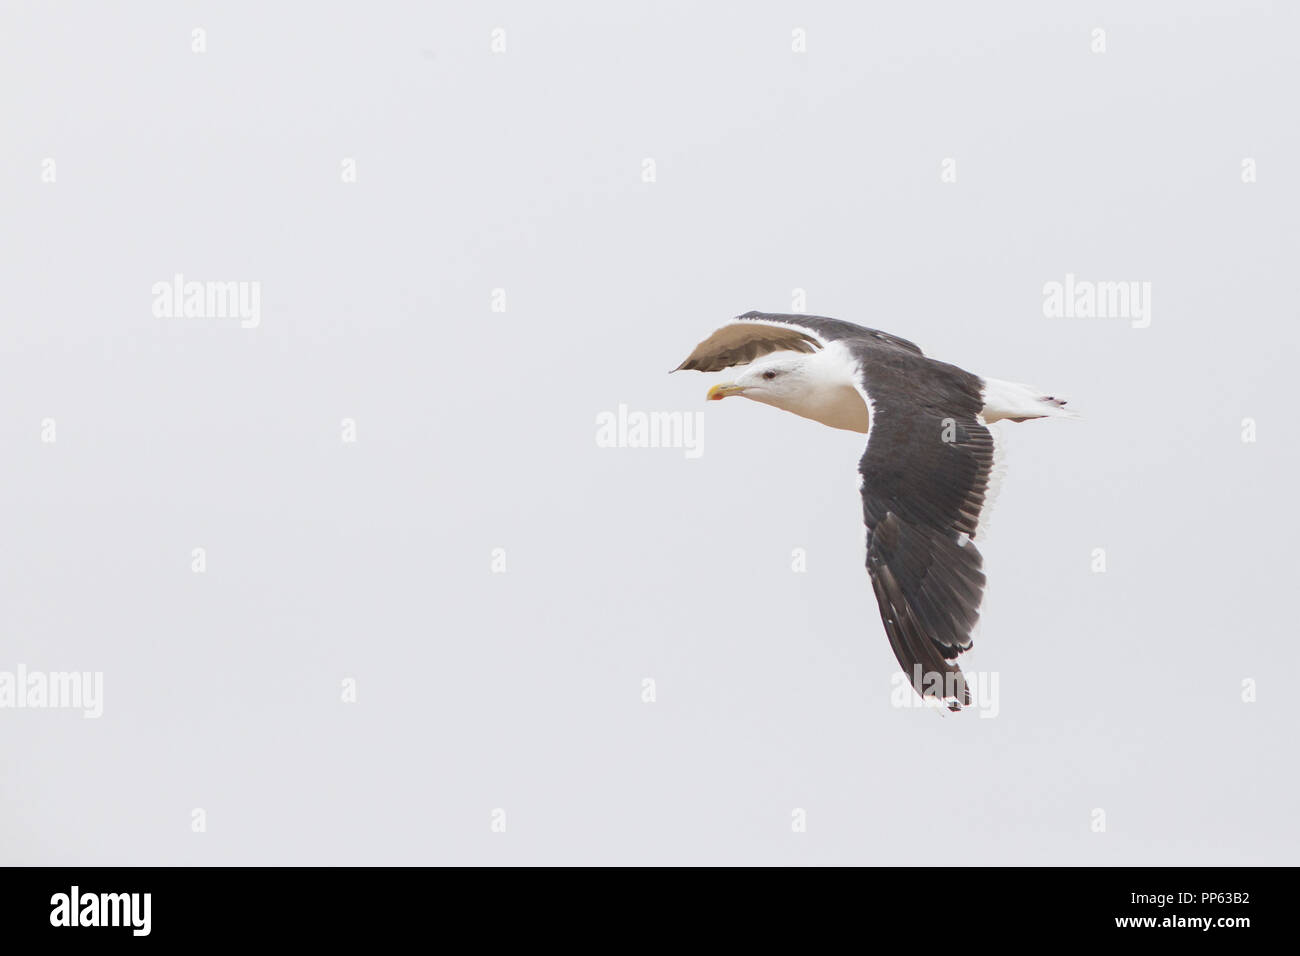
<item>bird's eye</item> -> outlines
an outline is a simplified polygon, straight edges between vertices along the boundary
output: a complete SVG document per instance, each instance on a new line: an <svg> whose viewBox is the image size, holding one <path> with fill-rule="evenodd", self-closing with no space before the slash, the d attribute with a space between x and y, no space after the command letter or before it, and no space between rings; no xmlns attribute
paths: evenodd
<svg viewBox="0 0 1300 956"><path fill-rule="evenodd" d="M769 370L764 372L762 377L767 380L775 379L777 372L773 370Z"/></svg>

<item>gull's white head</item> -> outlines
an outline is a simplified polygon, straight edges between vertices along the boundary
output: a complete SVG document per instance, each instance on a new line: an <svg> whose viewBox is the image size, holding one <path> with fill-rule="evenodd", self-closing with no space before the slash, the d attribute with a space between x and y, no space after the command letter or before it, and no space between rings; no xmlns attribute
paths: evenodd
<svg viewBox="0 0 1300 956"><path fill-rule="evenodd" d="M707 393L707 399L716 401L734 394L836 427L866 434L870 425L869 411L855 383L856 367L834 348L827 348L812 355L787 351L769 356L748 366L732 381L713 386Z"/></svg>
<svg viewBox="0 0 1300 956"><path fill-rule="evenodd" d="M706 399L717 400L733 395L737 395L788 410L798 407L812 386L811 356L791 353L754 363L746 368L734 381L721 383L709 389Z"/></svg>

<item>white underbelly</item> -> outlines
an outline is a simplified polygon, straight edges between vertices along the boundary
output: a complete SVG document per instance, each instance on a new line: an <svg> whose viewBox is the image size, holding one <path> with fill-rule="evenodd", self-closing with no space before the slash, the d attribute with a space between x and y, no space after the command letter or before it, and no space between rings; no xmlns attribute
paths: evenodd
<svg viewBox="0 0 1300 956"><path fill-rule="evenodd" d="M866 434L869 429L870 420L868 408L858 391L850 386L844 386L824 391L816 395L815 399L800 408L790 409L801 415L831 427Z"/></svg>

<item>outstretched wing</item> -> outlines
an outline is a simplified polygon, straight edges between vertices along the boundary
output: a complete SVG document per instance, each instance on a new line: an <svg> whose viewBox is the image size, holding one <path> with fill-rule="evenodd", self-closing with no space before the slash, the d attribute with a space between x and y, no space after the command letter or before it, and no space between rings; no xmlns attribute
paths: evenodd
<svg viewBox="0 0 1300 956"><path fill-rule="evenodd" d="M981 555L972 540L978 529L994 459L994 437L980 420L982 380L961 369L899 349L878 349L866 343L851 350L859 361L859 386L871 412L868 442L859 466L867 542L867 565L890 646L918 694L941 699L954 711L971 700L955 657L972 646L971 633L978 618L985 582Z"/></svg>
<svg viewBox="0 0 1300 956"><path fill-rule="evenodd" d="M752 311L737 317L736 321L719 329L699 344L675 371L689 369L712 372L737 365L747 364L766 354L784 350L808 353L819 350L830 342L851 339L904 350L921 355L921 350L913 343L887 333L831 318L798 314L761 313Z"/></svg>

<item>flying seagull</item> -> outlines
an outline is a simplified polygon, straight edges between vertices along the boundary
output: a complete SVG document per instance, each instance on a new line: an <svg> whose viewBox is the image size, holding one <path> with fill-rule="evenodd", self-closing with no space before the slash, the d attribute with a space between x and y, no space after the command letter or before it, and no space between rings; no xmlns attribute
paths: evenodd
<svg viewBox="0 0 1300 956"><path fill-rule="evenodd" d="M995 438L986 425L1004 418L1016 422L1049 417L1075 417L1064 409L1065 402L1026 385L985 378L925 356L914 343L890 334L823 316L747 312L703 340L677 369L714 372L739 365L749 366L732 381L712 386L706 396L714 401L736 394L838 428L863 433L868 437L859 468L867 546L866 563L890 646L917 693L957 710L972 702L956 657L970 648L986 581L977 545L990 502L996 457Z"/></svg>

